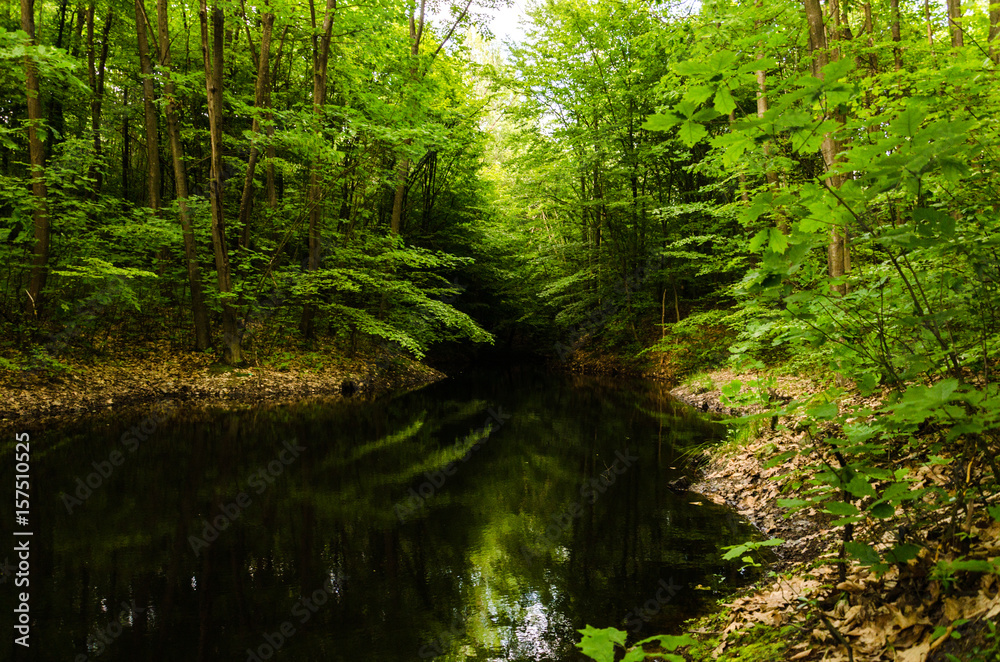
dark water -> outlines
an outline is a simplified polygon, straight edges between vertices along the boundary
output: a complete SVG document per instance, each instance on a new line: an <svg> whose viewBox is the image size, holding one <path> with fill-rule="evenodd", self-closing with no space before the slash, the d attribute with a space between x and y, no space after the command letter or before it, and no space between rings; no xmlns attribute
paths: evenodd
<svg viewBox="0 0 1000 662"><path fill-rule="evenodd" d="M372 402L324 402L224 411L153 407L132 417L81 422L76 428L32 432L31 649L13 646L9 627L0 646L0 658L50 660L293 660L297 661L524 660L576 660L577 627L614 625L640 636L677 630L681 621L707 609L722 591L744 581L735 567L720 562L718 547L750 538L750 530L729 512L689 493L674 494L667 487L685 450L710 439L718 430L670 402L648 384L611 382L515 370L461 375L410 394ZM2 479L7 503L13 480L12 444L5 440ZM15 606L10 575L0 589L4 624ZM5 525L14 518L6 502L0 509ZM0 554L17 563L7 542Z"/></svg>

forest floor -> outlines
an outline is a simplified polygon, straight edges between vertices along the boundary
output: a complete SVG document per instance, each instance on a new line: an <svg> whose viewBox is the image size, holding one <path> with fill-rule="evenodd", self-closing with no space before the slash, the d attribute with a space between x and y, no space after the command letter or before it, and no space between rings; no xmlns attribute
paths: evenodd
<svg viewBox="0 0 1000 662"><path fill-rule="evenodd" d="M87 413L105 412L131 406L164 401L196 403L202 405L285 401L320 395L338 397L365 397L426 384L445 377L441 372L398 355L370 354L347 358L328 348L310 352L285 352L279 357L251 367L230 368L221 365L210 355L176 350L151 344L114 352L112 356L62 360L64 367L57 372L37 370L0 370L0 428L13 425L34 427L51 424Z"/></svg>
<svg viewBox="0 0 1000 662"><path fill-rule="evenodd" d="M1000 660L1000 582L997 574L973 574L964 582L947 583L933 579L931 571L935 562L955 554L934 543L946 523L940 522L908 534L926 546L915 560L893 566L880 576L866 566L847 565L846 576L840 577L837 563L840 530L828 525L832 517L808 508L789 517L776 499L802 496L789 489L789 478L809 460L805 433L795 432L795 421L783 419L773 429L766 418L739 438L707 452L702 477L691 489L718 503L729 504L761 531L762 538L782 538L785 542L776 548L768 577L751 590L725 602L719 612L688 624L700 643L687 652L689 659L862 661L895 660L902 662ZM720 387L737 379L745 384L760 377L718 370L672 390L673 396L699 409L731 414L748 412L725 407ZM1000 553L1000 523L983 514L972 528L967 558L996 558ZM809 379L776 377L772 395L779 398L798 398L823 390ZM944 467L923 465L913 473L914 487L945 484ZM769 468L767 458L789 450L807 451ZM854 536L876 538L881 533L857 529ZM849 393L845 398L862 399ZM888 538L897 532L883 532Z"/></svg>

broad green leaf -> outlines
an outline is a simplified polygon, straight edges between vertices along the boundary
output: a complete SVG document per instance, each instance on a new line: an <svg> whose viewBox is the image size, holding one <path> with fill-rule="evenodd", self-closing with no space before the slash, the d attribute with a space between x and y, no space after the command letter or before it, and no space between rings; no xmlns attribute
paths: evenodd
<svg viewBox="0 0 1000 662"><path fill-rule="evenodd" d="M757 232L748 245L748 250L751 252L758 252L768 239L769 235L769 230L765 229Z"/></svg>
<svg viewBox="0 0 1000 662"><path fill-rule="evenodd" d="M897 117L890 122L889 127L890 131L899 135L910 137L915 136L919 130L921 124L926 116L926 111L921 105L911 102Z"/></svg>
<svg viewBox="0 0 1000 662"><path fill-rule="evenodd" d="M917 545L908 543L904 543L894 547L885 554L886 560L891 563L905 563L916 558L921 548Z"/></svg>
<svg viewBox="0 0 1000 662"><path fill-rule="evenodd" d="M890 504L882 502L884 503L875 503L870 510L871 516L882 519L892 517L895 513L895 508Z"/></svg>
<svg viewBox="0 0 1000 662"><path fill-rule="evenodd" d="M649 116L646 121L642 124L641 128L652 131L666 131L672 129L681 120L675 113L667 113L665 114L657 114Z"/></svg>
<svg viewBox="0 0 1000 662"><path fill-rule="evenodd" d="M824 504L824 510L832 514L840 516L851 516L859 514L859 509L852 504L839 501L833 501Z"/></svg>
<svg viewBox="0 0 1000 662"><path fill-rule="evenodd" d="M806 413L810 417L822 420L828 420L836 417L839 413L839 408L836 402L830 402L808 409Z"/></svg>
<svg viewBox="0 0 1000 662"><path fill-rule="evenodd" d="M855 475L848 483L845 488L849 493L857 497L874 497L876 493L874 489L866 478L861 475Z"/></svg>
<svg viewBox="0 0 1000 662"><path fill-rule="evenodd" d="M720 114L727 115L736 108L736 103L730 91L727 86L721 85L716 92L713 102L714 107Z"/></svg>
<svg viewBox="0 0 1000 662"><path fill-rule="evenodd" d="M878 553L870 545L855 541L845 543L845 550L848 555L858 560L863 565L873 565L879 563L881 559Z"/></svg>
<svg viewBox="0 0 1000 662"><path fill-rule="evenodd" d="M681 124L678 135L681 139L688 147L692 147L703 138L708 135L707 129L701 124L690 120L686 120Z"/></svg>
<svg viewBox="0 0 1000 662"><path fill-rule="evenodd" d="M697 105L700 105L712 97L714 89L711 85L701 85L691 87L687 90L683 98Z"/></svg>
<svg viewBox="0 0 1000 662"><path fill-rule="evenodd" d="M646 644L655 643L667 650L674 650L678 647L692 645L698 643L688 634L674 636L668 635L655 635L647 638L640 641L636 642L636 646L641 646Z"/></svg>
<svg viewBox="0 0 1000 662"><path fill-rule="evenodd" d="M842 58L829 63L822 70L824 83L828 85L844 77L853 70L855 65L852 58Z"/></svg>
<svg viewBox="0 0 1000 662"><path fill-rule="evenodd" d="M646 657L645 651L642 648L637 646L629 650L622 659L622 662L642 662Z"/></svg>
<svg viewBox="0 0 1000 662"><path fill-rule="evenodd" d="M682 99L674 106L674 110L681 119L690 119L698 111L698 107L702 104L692 103L686 99Z"/></svg>
<svg viewBox="0 0 1000 662"><path fill-rule="evenodd" d="M737 54L732 51L723 49L714 51L709 57L707 61L707 65L712 73L720 73L732 67L737 59Z"/></svg>
<svg viewBox="0 0 1000 662"><path fill-rule="evenodd" d="M713 68L702 61L696 60L689 60L680 62L674 64L672 68L678 75L685 76L699 76L713 73Z"/></svg>
<svg viewBox="0 0 1000 662"><path fill-rule="evenodd" d="M799 508L812 505L812 501L801 499L778 499L777 504L782 507L790 509L795 508Z"/></svg>
<svg viewBox="0 0 1000 662"><path fill-rule="evenodd" d="M779 254L783 254L789 245L788 237L777 228L770 228L769 233L770 239L768 245L769 250Z"/></svg>
<svg viewBox="0 0 1000 662"><path fill-rule="evenodd" d="M577 630L583 635L581 641L575 644L583 653L598 662L614 662L615 644L624 647L626 638L626 632L613 628L596 629L589 625L582 630Z"/></svg>

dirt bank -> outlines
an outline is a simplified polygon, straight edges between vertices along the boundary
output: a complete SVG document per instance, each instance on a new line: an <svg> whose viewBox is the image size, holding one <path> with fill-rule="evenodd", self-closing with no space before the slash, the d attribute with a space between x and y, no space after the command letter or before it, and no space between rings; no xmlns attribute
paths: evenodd
<svg viewBox="0 0 1000 662"><path fill-rule="evenodd" d="M1000 661L1000 636L994 628L1000 612L1000 577L996 574L971 575L963 582L946 582L934 573L935 562L949 557L950 552L935 544L944 522L930 523L907 533L924 547L912 562L895 564L880 576L868 566L849 564L843 578L834 562L838 555L841 530L830 525L831 516L808 509L788 518L776 499L802 497L802 489L785 480L805 465L810 452L805 435L797 433L795 420L781 419L774 428L766 418L708 454L703 476L691 489L738 510L767 537L786 541L775 549L779 560L771 565L772 575L756 588L727 602L719 613L689 624L700 643L685 652L689 660L790 660L938 662ZM740 414L722 396L721 387L737 379L746 384L760 377L718 371L672 391L673 396L699 409ZM972 526L968 558L996 558L1000 553L1000 522L980 517L980 526ZM819 386L805 379L781 378L769 381L772 399L801 398L820 391ZM944 483L932 467L914 467L912 488ZM768 468L767 459L790 449L803 453ZM866 400L849 393L844 398L857 404ZM862 526L854 534L872 537Z"/></svg>
<svg viewBox="0 0 1000 662"><path fill-rule="evenodd" d="M367 397L398 389L413 388L445 377L442 373L404 357L385 355L361 356L351 359L330 354L289 355L287 361L242 368L228 368L217 364L212 357L203 354L160 351L149 348L102 360L67 363L68 369L56 374L39 371L6 371L0 374L0 427L36 427L83 414L109 411L166 399L203 405L230 403L249 404L287 400L320 395L339 397Z"/></svg>

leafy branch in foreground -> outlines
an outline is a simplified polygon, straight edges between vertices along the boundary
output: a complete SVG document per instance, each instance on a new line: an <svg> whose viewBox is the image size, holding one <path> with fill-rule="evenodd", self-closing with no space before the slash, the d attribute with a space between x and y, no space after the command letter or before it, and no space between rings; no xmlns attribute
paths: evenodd
<svg viewBox="0 0 1000 662"><path fill-rule="evenodd" d="M685 658L681 655L670 652L680 647L694 644L695 640L688 635L673 636L667 635L656 635L637 642L631 647L626 648L626 632L614 628L597 629L589 626L579 631L583 637L576 645L582 652L596 662L614 662L617 649L626 649L622 662L636 662L648 659L672 662L684 662ZM656 646L662 651L648 652L644 650L644 646Z"/></svg>

